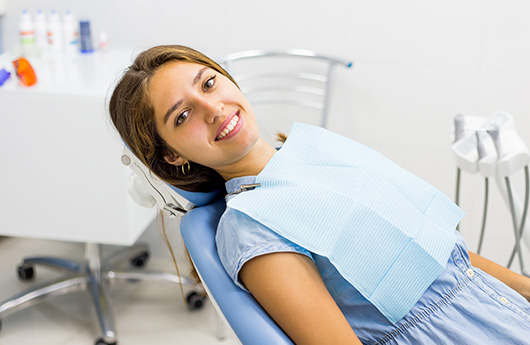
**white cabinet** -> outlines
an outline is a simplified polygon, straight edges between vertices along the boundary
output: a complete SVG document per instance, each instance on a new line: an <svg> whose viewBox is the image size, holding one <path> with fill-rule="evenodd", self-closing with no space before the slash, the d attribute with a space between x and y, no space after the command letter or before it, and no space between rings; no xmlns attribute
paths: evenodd
<svg viewBox="0 0 530 345"><path fill-rule="evenodd" d="M102 54L66 56L46 57L30 60L34 64L39 82L33 87L23 87L13 77L0 88L0 235L124 245L131 245L154 219L156 210L143 208L135 204L127 193L128 177L133 173L120 162L122 144L107 116L106 101L110 96L111 84L130 63L132 54L128 52L111 52ZM3 60L11 58L4 54Z"/></svg>

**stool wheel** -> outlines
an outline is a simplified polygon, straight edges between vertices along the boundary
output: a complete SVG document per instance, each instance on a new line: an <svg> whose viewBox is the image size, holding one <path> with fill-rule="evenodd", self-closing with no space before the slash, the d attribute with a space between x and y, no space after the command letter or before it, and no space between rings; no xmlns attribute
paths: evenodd
<svg viewBox="0 0 530 345"><path fill-rule="evenodd" d="M192 292L187 295L186 299L187 305L190 310L198 310L202 308L206 299L206 295L195 292Z"/></svg>
<svg viewBox="0 0 530 345"><path fill-rule="evenodd" d="M116 345L117 343L118 342L114 342L110 343L105 341L101 338L96 341L95 345Z"/></svg>
<svg viewBox="0 0 530 345"><path fill-rule="evenodd" d="M34 271L34 267L31 265L26 264L22 264L17 267L17 274L20 279L24 281L25 281L29 280L33 278L35 273Z"/></svg>
<svg viewBox="0 0 530 345"><path fill-rule="evenodd" d="M146 251L133 258L130 259L130 262L133 267L140 268L144 267L146 265L147 261L149 258L149 253Z"/></svg>

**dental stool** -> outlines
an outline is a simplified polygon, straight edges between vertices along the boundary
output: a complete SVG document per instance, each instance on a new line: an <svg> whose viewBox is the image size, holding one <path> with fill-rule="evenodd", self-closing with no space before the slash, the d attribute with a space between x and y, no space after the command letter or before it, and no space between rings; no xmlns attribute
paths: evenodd
<svg viewBox="0 0 530 345"><path fill-rule="evenodd" d="M0 326L3 318L17 311L31 306L52 298L76 291L87 290L92 298L102 334L102 337L96 340L95 345L110 345L117 344L118 340L109 290L110 286L118 281L134 282L151 280L173 282L191 288L191 292L187 296L188 309L198 309L202 307L204 300L204 294L201 286L194 281L171 273L143 269L149 257L149 251L147 245L139 244L116 251L107 257L103 259L101 253L101 245L94 243L85 243L84 261L76 261L63 258L42 256L25 258L17 269L18 277L24 281L30 280L34 277L36 265L50 267L67 272L67 274L53 280L41 283L0 302ZM117 264L128 259L131 269L117 269Z"/></svg>

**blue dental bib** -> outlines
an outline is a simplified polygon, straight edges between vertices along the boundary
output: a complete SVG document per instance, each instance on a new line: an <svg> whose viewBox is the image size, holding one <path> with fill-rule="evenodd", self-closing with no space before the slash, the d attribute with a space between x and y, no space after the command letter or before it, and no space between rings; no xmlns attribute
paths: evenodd
<svg viewBox="0 0 530 345"><path fill-rule="evenodd" d="M455 227L464 215L463 211L439 191L419 178L401 168L376 151L356 142L318 127L295 123L285 144L273 157L256 179L261 185L253 190L243 192L229 200L227 206L239 210L291 241L313 252L328 258L341 274L347 280L367 299L372 303L394 324L409 312L425 291L444 269L455 243Z"/></svg>

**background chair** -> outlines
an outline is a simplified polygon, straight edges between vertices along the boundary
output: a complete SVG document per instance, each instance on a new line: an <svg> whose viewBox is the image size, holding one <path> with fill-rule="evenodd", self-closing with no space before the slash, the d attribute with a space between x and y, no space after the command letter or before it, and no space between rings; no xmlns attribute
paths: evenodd
<svg viewBox="0 0 530 345"><path fill-rule="evenodd" d="M102 334L101 338L96 340L96 345L105 345L116 344L118 340L117 332L115 326L112 305L109 290L111 283L119 281L127 281L134 282L147 280L166 281L184 285L192 288L192 292L187 296L188 308L193 309L201 308L204 299L201 285L194 281L171 273L143 269L149 256L149 250L145 244L139 244L115 252L109 257L102 259L101 254L101 245L94 243L85 243L85 261L79 262L65 258L49 257L35 257L25 258L17 270L20 279L27 280L33 278L35 265L46 266L69 272L60 278L34 286L0 303L0 320L9 315L19 310L67 293L83 290L88 290L92 298ZM119 269L117 265L124 260L130 260L131 269Z"/></svg>
<svg viewBox="0 0 530 345"><path fill-rule="evenodd" d="M127 165L136 173L137 177L131 188L131 195L135 201L142 205L149 207L155 204L171 216L182 216L180 227L184 242L205 289L220 316L232 329L242 344L259 345L292 345L293 343L262 308L253 297L236 286L225 271L220 261L215 244L215 235L218 221L225 209L224 190L207 193L193 193L180 190L163 182L153 175L128 149L124 148L122 162ZM290 50L281 52L248 51L229 55L222 60L228 71L234 76L240 87L255 108L262 127L264 122L280 124L288 129L292 121L297 120L292 116L290 106L301 107L298 114L300 119L307 123L312 121L326 127L333 71L335 64L350 68L353 63L323 56L306 50ZM313 117L306 114L308 109L314 110ZM285 112L289 112L289 122L285 118Z"/></svg>

